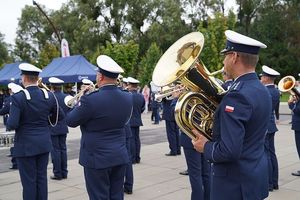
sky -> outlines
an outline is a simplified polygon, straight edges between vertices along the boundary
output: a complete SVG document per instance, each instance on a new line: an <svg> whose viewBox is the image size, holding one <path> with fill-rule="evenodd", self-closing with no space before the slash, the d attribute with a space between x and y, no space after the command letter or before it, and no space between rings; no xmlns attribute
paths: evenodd
<svg viewBox="0 0 300 200"><path fill-rule="evenodd" d="M14 41L16 37L16 29L18 24L18 20L21 16L21 12L25 5L33 5L32 0L2 0L0 8L0 32L5 35L4 36L4 41L9 44L14 44ZM67 3L69 1L67 0L35 0L39 5L43 5L48 9L58 10L61 6L63 3ZM235 0L225 0L225 4L227 8L232 7L234 4ZM5 1L5 3L2 2Z"/></svg>
<svg viewBox="0 0 300 200"><path fill-rule="evenodd" d="M21 16L22 9L27 5L33 5L33 1L31 0L3 0L1 1L0 12L0 32L5 35L4 37L4 41L9 44L14 44L14 40L16 37L16 29L18 25L18 20ZM40 5L44 5L47 9L51 9L58 10L61 6L62 4L67 2L67 0L34 0Z"/></svg>

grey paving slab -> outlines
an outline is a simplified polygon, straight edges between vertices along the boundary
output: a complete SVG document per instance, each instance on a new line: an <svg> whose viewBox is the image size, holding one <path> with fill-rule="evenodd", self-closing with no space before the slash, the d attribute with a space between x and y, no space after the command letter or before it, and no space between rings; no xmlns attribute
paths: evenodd
<svg viewBox="0 0 300 200"><path fill-rule="evenodd" d="M150 135L143 143L141 150L141 155L142 159L140 164L134 165L134 178L135 176L134 190L132 195L125 195L125 200L186 200L190 199L190 188L188 176L182 176L177 173L186 168L184 155L172 157L166 157L164 154L168 152L168 144L165 139L164 122L162 122L158 125L152 125L149 114L143 115L144 125L141 129L141 136ZM276 135L275 142L279 165L279 190L270 193L268 200L300 200L300 177L295 177L290 174L294 171L300 170L300 163L297 154L294 139L294 134L289 123L290 119L289 111L286 105L280 106L285 115L281 117L280 121L278 125L279 130ZM78 163L78 154L77 157L68 161L69 174L68 179L60 181L48 180L49 190L49 200L58 200L62 199L71 200L83 200L88 199L83 173L83 169ZM19 177L18 171L7 171L0 174L0 200L17 200L22 199L22 189ZM74 149L74 157L78 153L80 134L79 128L71 129L68 138L69 144L72 144L70 151ZM48 164L48 175L51 175L52 169L52 165ZM6 159L1 158L1 162ZM154 134L155 130L159 133Z"/></svg>

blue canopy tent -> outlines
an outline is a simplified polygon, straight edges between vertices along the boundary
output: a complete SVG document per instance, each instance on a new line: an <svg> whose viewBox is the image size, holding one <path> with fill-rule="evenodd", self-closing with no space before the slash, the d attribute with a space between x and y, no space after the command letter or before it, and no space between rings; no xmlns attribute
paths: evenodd
<svg viewBox="0 0 300 200"><path fill-rule="evenodd" d="M45 83L49 83L48 79L51 77L56 77L62 79L66 83L82 82L80 81L85 78L86 78L92 81L96 81L96 71L97 67L88 62L82 55L75 55L73 56L56 58L41 71L40 77L42 77L42 81Z"/></svg>
<svg viewBox="0 0 300 200"><path fill-rule="evenodd" d="M20 70L18 67L22 62L14 62L16 63L12 63L4 65L1 71L0 72L0 84L2 84L6 85L11 82L15 82L15 83L19 84L21 71Z"/></svg>

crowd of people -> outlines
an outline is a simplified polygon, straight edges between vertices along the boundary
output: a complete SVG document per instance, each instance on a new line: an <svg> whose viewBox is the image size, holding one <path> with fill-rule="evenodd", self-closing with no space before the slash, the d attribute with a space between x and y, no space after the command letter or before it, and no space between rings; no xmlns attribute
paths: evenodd
<svg viewBox="0 0 300 200"><path fill-rule="evenodd" d="M23 199L28 200L36 199L43 200L48 198L47 167L50 153L53 167L51 179L61 181L68 178L67 141L68 127L79 127L82 132L79 157L79 164L83 167L87 193L90 199L95 200L107 199L114 200L120 200L124 198L124 193L133 194L134 176L133 165L141 162L141 152L140 129L143 124L141 115L151 110L152 114L153 124L158 124L163 119L165 124L169 150L164 156L180 156L182 145L188 170L179 173L189 176L192 200L228 200L251 199L256 200L265 199L270 191L279 190L278 179L278 165L274 142L277 129L276 122L279 118L280 93L273 81L281 74L268 66L263 66L260 81L255 71L259 56L259 50L267 46L256 40L232 31L226 31L227 44L225 49L221 52L224 56L223 84L222 88L226 91L214 114L212 140L208 139L201 131L193 128L192 133L196 138L191 138L181 131L175 119L175 106L183 90L174 90L169 96L160 99L156 98L157 91L153 91L149 85L139 89L140 81L132 77L124 78L120 81L120 74L125 71L110 57L105 55L100 55L97 59L98 70L95 84L88 80L83 80L80 94L70 98L65 102L67 95L63 90L64 81L56 77L49 78L50 89L38 85L40 69L33 65L25 63L20 64L19 68L21 73L23 87L13 84L8 85L10 95L2 98L0 114L5 116L5 123L7 130L15 130L15 144L11 151L13 169L18 168L23 190ZM292 128L295 132L295 139L298 153L300 159L300 106L298 94L290 96L288 104L293 113L292 120ZM300 170L291 174L295 176L300 176Z"/></svg>

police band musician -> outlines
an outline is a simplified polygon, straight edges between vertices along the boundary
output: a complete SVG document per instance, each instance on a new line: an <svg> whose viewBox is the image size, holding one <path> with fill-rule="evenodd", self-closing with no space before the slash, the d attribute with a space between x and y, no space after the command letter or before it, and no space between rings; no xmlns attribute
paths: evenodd
<svg viewBox="0 0 300 200"><path fill-rule="evenodd" d="M278 130L276 124L276 118L278 119L280 114L276 114L279 110L280 97L280 93L278 89L275 85L274 82L276 78L280 75L280 73L273 69L263 64L262 68L261 81L263 85L265 85L269 92L271 96L272 103L272 107L271 114L268 126L268 128L265 140L265 145L268 157L268 161L269 181L269 191L271 191L279 189L278 182L278 164L277 157L275 151L275 146L274 142L275 138L275 134Z"/></svg>
<svg viewBox="0 0 300 200"><path fill-rule="evenodd" d="M51 139L51 135L49 127L49 119L53 125L58 118L60 119L64 118L64 114L60 110L56 102L54 95L44 89L40 89L37 83L39 74L41 70L33 65L27 63L23 63L18 66L20 67L22 83L25 88L22 92L17 93L11 97L11 104L7 126L8 130L15 130L15 138L13 154L17 161L20 176L23 189L23 199L26 200L34 200L33 199L46 200L48 195L47 178L47 169L49 154L52 148Z"/></svg>
<svg viewBox="0 0 300 200"><path fill-rule="evenodd" d="M24 89L21 86L14 83L9 83L8 86L9 91L10 95L4 99L4 102L2 107L0 110L0 115L3 115L7 117L8 119L9 113L11 102L11 96L19 92ZM10 153L8 156L8 157L12 157L11 161L12 165L10 168L11 169L18 169L17 164L15 157L12 156L13 148L15 147L11 146L13 147L10 147ZM13 144L14 136L13 134L12 137L7 137L8 141L3 141L3 143L7 143L9 146ZM6 122L4 125L6 126ZM5 140L5 138L2 139ZM6 129L7 131L7 128Z"/></svg>
<svg viewBox="0 0 300 200"><path fill-rule="evenodd" d="M124 71L113 59L105 55L100 55L97 59L98 70L96 79L99 90L94 91L87 95L83 95L78 103L67 115L66 119L69 126L74 127L80 126L82 134L79 159L79 163L83 166L87 192L90 200L109 199L123 199L124 194L123 189L124 177L127 164L129 160L126 148L126 136L124 127L130 118L132 110L132 96L127 92L121 91L117 86L117 76Z"/></svg>
<svg viewBox="0 0 300 200"><path fill-rule="evenodd" d="M52 145L53 147L51 151L51 156L53 167L53 175L49 177L54 180L57 180L66 179L68 174L67 163L67 147L66 143L67 133L69 132L68 127L64 117L64 119L58 121L56 126L49 126L51 131L51 135ZM56 98L60 107L65 114L65 116L70 109L70 108L65 105L64 100L67 95L63 91L63 87L64 81L56 77L50 77L48 81L49 81L51 88L51 90Z"/></svg>
<svg viewBox="0 0 300 200"><path fill-rule="evenodd" d="M266 45L254 39L230 30L225 31L227 42L226 48L221 52L224 56L224 71L232 76L234 82L216 110L213 128L213 136L212 141L209 141L196 130L192 131L197 136L193 143L195 149L200 152L203 152L205 159L212 163L211 182L211 200L217 200L229 199L234 200L244 199L253 200L265 199L268 195L268 164L267 157L264 146L265 135L267 131L270 118L272 102L269 93L259 80L255 71L258 60L258 53L260 48L266 48Z"/></svg>

